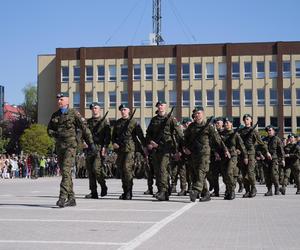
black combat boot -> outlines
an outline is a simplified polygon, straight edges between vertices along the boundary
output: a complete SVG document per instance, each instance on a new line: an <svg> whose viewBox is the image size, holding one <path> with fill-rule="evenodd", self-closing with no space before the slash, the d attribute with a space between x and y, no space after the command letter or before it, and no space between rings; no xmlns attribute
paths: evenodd
<svg viewBox="0 0 300 250"><path fill-rule="evenodd" d="M70 206L76 206L76 201L74 197L72 197L68 199L65 203L65 207Z"/></svg>
<svg viewBox="0 0 300 250"><path fill-rule="evenodd" d="M298 194L296 195L300 194L300 188L297 188L296 194Z"/></svg>
<svg viewBox="0 0 300 250"><path fill-rule="evenodd" d="M59 199L56 203L57 206L61 208L65 207L65 204L66 202L64 198L59 198Z"/></svg>
<svg viewBox="0 0 300 250"><path fill-rule="evenodd" d="M85 195L85 198L88 199L98 199L98 195L97 191L93 191L89 194Z"/></svg>
<svg viewBox="0 0 300 250"><path fill-rule="evenodd" d="M244 188L243 183L239 183L239 186L238 193L242 193Z"/></svg>
<svg viewBox="0 0 300 250"><path fill-rule="evenodd" d="M273 195L272 191L272 187L268 187L268 191L263 195L268 196L272 196Z"/></svg>
<svg viewBox="0 0 300 250"><path fill-rule="evenodd" d="M185 196L186 195L186 191L182 189L180 192L179 191L177 195L180 196Z"/></svg>
<svg viewBox="0 0 300 250"><path fill-rule="evenodd" d="M224 200L229 200L230 198L230 193L226 188L224 196Z"/></svg>
<svg viewBox="0 0 300 250"><path fill-rule="evenodd" d="M169 200L169 196L168 192L159 192L157 196L156 197L157 200L160 201L168 201Z"/></svg>
<svg viewBox="0 0 300 250"><path fill-rule="evenodd" d="M275 186L275 190L274 194L276 195L280 195L279 188L279 186Z"/></svg>
<svg viewBox="0 0 300 250"><path fill-rule="evenodd" d="M286 191L286 187L284 186L283 186L279 188L280 193L283 195L285 195Z"/></svg>
<svg viewBox="0 0 300 250"><path fill-rule="evenodd" d="M219 192L214 191L214 192L209 195L212 197L219 197Z"/></svg>
<svg viewBox="0 0 300 250"><path fill-rule="evenodd" d="M108 189L106 185L107 184L105 184L101 186L101 192L100 196L103 197L107 195L107 191Z"/></svg>
<svg viewBox="0 0 300 250"><path fill-rule="evenodd" d="M177 185L171 185L171 193L177 193L176 186Z"/></svg>
<svg viewBox="0 0 300 250"><path fill-rule="evenodd" d="M196 200L199 196L198 192L195 190L190 190L189 194L190 198L191 201L193 202L197 201Z"/></svg>
<svg viewBox="0 0 300 250"><path fill-rule="evenodd" d="M119 199L126 200L126 196L128 192L127 188L123 187L123 192L119 197Z"/></svg>
<svg viewBox="0 0 300 250"><path fill-rule="evenodd" d="M257 190L255 186L254 185L251 189L249 196L251 198L255 197L257 193Z"/></svg>
<svg viewBox="0 0 300 250"><path fill-rule="evenodd" d="M150 187L143 193L146 195L153 195L153 191L152 186L150 189Z"/></svg>
<svg viewBox="0 0 300 250"><path fill-rule="evenodd" d="M202 197L201 197L199 201L202 202L206 202L211 200L210 193L208 192Z"/></svg>
<svg viewBox="0 0 300 250"><path fill-rule="evenodd" d="M235 198L235 191L232 191L229 196L229 199L227 200L234 200Z"/></svg>

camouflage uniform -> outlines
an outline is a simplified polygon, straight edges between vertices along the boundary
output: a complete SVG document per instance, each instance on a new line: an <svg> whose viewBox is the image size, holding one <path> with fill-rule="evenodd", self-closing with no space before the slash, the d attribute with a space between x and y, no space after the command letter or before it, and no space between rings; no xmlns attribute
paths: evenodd
<svg viewBox="0 0 300 250"><path fill-rule="evenodd" d="M82 130L84 139L89 146L93 145L92 135L89 129L87 128L85 120L75 109L68 109L64 114L59 110L52 114L50 121L48 125L48 135L54 137L56 144L56 151L58 158L58 163L61 170L62 179L60 184L60 188L59 201L65 201L67 198L67 202L63 203L64 202L60 203L62 207L69 205L75 205L75 197L73 189L73 185L71 171L75 161L76 152L77 146L76 133L77 129Z"/></svg>
<svg viewBox="0 0 300 250"><path fill-rule="evenodd" d="M112 139L112 143L115 143L119 145L119 149L115 150L117 154L117 158L116 163L121 172L121 176L122 182L123 193L120 197L120 199L132 199L133 174L134 163L135 151L135 144L138 137L143 146L145 145L145 140L142 129L138 123L133 119L129 121L129 117L128 119L119 118L116 122L113 128Z"/></svg>
<svg viewBox="0 0 300 250"><path fill-rule="evenodd" d="M172 153L173 141L172 137L176 132L176 136L182 140L183 136L183 133L175 117L171 116L169 119L166 113L163 117L158 114L152 118L146 132L146 141L148 145L152 141L158 144L158 148L152 150L151 154L153 167L156 178L156 184L158 189L157 200L168 200L169 196L169 175L168 170L170 162L170 154Z"/></svg>
<svg viewBox="0 0 300 250"><path fill-rule="evenodd" d="M98 153L95 155L87 154L86 161L86 165L88 173L89 181L89 187L91 191L91 194L86 196L86 198L98 198L97 187L97 181L101 187L101 198L107 194L107 188L105 179L106 175L104 171L104 157L100 155L102 148L107 148L110 142L111 138L111 132L109 124L105 118L104 121L102 117L92 117L87 120L88 127L92 133L94 142Z"/></svg>

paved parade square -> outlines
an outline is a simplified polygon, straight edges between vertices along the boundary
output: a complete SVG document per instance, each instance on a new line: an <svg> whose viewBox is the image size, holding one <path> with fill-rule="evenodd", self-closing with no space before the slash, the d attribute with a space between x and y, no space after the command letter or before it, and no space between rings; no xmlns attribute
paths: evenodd
<svg viewBox="0 0 300 250"><path fill-rule="evenodd" d="M259 185L257 198L249 199L243 199L239 193L234 201L225 201L222 197L216 198L209 202L201 203L191 203L188 196L183 197L171 196L169 202L159 202L150 196L142 194L146 187L146 180L135 180L133 201L125 201L117 199L121 192L121 181L117 179L109 179L107 183L109 188L108 196L95 200L84 199L84 195L89 192L87 179L74 179L74 185L76 194L77 206L60 209L55 206L58 196L60 178L40 178L36 180L24 179L13 179L1 180L0 207L0 249L126 249L291 249L299 249L300 241L300 196L295 195L295 188L290 185L285 196L263 197L266 187Z"/></svg>

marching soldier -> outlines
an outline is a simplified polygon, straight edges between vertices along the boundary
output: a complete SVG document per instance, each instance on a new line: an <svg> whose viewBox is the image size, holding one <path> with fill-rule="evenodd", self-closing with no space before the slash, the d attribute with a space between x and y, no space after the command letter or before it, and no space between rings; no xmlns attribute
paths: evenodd
<svg viewBox="0 0 300 250"><path fill-rule="evenodd" d="M87 128L84 117L83 119L77 110L69 108L69 99L67 94L62 93L57 95L57 99L59 110L53 113L49 122L47 131L48 131L49 136L54 137L56 144L56 152L58 157L58 161L61 171L62 179L60 185L60 190L59 199L56 204L56 205L60 207L71 206L76 206L75 195L73 189L73 185L71 171L75 161L76 149L77 148L76 131L78 129L82 130L83 136L84 139L93 153L96 153L96 148L93 142L91 131Z"/></svg>
<svg viewBox="0 0 300 250"><path fill-rule="evenodd" d="M118 198L125 200L132 200L133 175L134 163L135 150L135 146L136 140L139 140L143 147L145 146L145 139L142 130L140 126L133 118L134 112L130 115L130 109L124 104L119 105L119 110L121 113L121 118L117 120L114 126L112 135L112 139L113 147L117 154L117 158L116 163L119 168L121 172L121 178L122 182L123 194Z"/></svg>
<svg viewBox="0 0 300 250"><path fill-rule="evenodd" d="M193 111L194 118L194 122L189 125L185 132L185 146L184 151L187 155L191 155L193 172L194 175L193 178L192 190L190 192L190 199L193 203L199 197L204 189L207 189L206 184L206 177L209 170L210 159L211 153L211 145L215 145L223 149L226 157L230 158L230 154L224 144L222 144L221 138L215 130L213 126L210 125L210 120L205 122L205 115L203 107L196 107ZM200 201L208 201L211 199L208 190L204 190L206 191L204 197L200 198Z"/></svg>
<svg viewBox="0 0 300 250"><path fill-rule="evenodd" d="M98 199L97 182L101 185L101 198L107 195L107 189L105 178L106 176L104 166L104 158L107 154L107 149L111 139L111 132L109 124L106 119L107 112L104 117L101 117L101 108L99 103L93 102L90 106L92 113L92 117L87 120L88 127L92 133L94 142L97 150L98 151L96 155L87 154L86 161L86 166L88 171L89 183L89 187L92 192L84 197L87 198Z"/></svg>
<svg viewBox="0 0 300 250"><path fill-rule="evenodd" d="M156 178L156 183L158 190L156 197L159 201L169 200L169 176L168 169L170 162L170 156L172 152L173 142L172 135L174 135L181 140L183 139L183 134L179 124L176 119L172 114L173 109L168 115L166 112L166 101L158 101L156 104L158 111L157 115L152 118L146 132L146 139L148 150L151 151L152 161Z"/></svg>

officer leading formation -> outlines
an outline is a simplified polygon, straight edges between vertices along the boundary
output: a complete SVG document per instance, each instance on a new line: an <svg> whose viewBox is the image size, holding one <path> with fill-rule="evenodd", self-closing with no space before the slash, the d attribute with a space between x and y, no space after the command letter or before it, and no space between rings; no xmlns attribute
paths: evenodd
<svg viewBox="0 0 300 250"><path fill-rule="evenodd" d="M257 195L256 182L267 185L265 196L285 195L287 184L294 182L297 189L296 194L300 194L300 147L296 134L290 134L285 144L276 134L276 128L271 125L266 127L267 136L262 139L256 128L251 115L246 113L243 117L243 124L234 129L232 117L206 118L204 107L195 107L192 113L192 118L185 119L181 124L173 115L174 107L168 112L167 103L163 100L159 100L156 104L157 109L156 114L151 120L144 136L141 126L134 118L135 110L131 110L126 104L120 104L119 109L121 118L116 121L112 127L106 118L108 111L104 115L99 103L94 102L90 106L93 116L86 121L75 109L70 108L67 94L62 93L57 95L58 110L52 115L48 125L48 134L54 138L62 177L60 188L59 198L56 205L60 207L76 206L71 171L76 155L78 131L81 131L81 135L86 144L85 156L89 180L90 193L84 198L98 199L97 182L101 187L100 197L107 196L108 190L105 179L104 162L109 147L113 148L117 156L116 163L121 179L123 192L118 199L125 200L131 200L133 196L133 185L135 158L136 151L140 151L145 159L148 189L143 194L151 195L159 201L168 201L171 195L176 193L177 180L180 180L180 190L176 195L183 196L189 194L190 200L194 203L198 198L200 202L210 201L212 197L219 197L219 177L221 176L225 185L224 200L235 200L237 185L239 183L238 193L244 192L242 198L252 198ZM154 179L158 192L153 192Z"/></svg>

